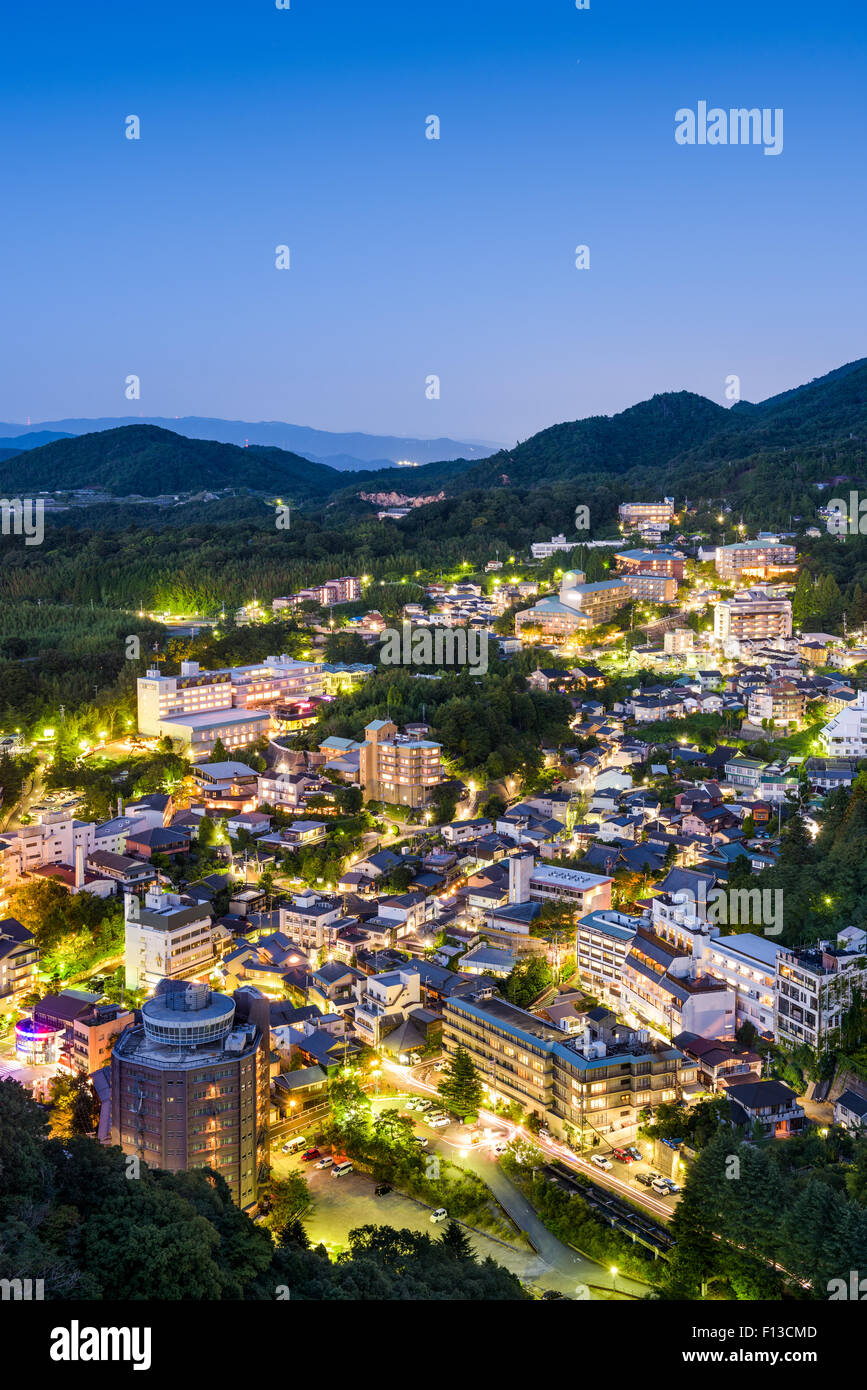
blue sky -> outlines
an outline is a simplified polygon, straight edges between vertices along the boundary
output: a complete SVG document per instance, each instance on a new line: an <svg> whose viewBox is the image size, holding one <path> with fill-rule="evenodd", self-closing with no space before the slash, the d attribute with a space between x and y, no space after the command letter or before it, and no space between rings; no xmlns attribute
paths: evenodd
<svg viewBox="0 0 867 1390"><path fill-rule="evenodd" d="M737 373L746 399L761 399L865 354L864 7L857 3L594 0L585 12L568 0L388 0L295 0L282 12L269 0L62 4L7 9L0 67L0 151L5 209L0 225L0 420L134 413L284 420L329 429L482 438L510 443L556 421L619 410L662 389L691 389L723 402L725 378ZM775 158L754 147L681 147L674 140L675 110L708 105L784 108L784 150ZM132 372L142 379L139 403L124 399L124 380ZM291 270L274 268L275 246L290 245ZM574 269L574 247L590 245L590 270ZM141 140L124 139L124 119L140 116ZM425 140L425 117L440 116L441 139ZM440 376L440 399L426 399L425 378Z"/></svg>

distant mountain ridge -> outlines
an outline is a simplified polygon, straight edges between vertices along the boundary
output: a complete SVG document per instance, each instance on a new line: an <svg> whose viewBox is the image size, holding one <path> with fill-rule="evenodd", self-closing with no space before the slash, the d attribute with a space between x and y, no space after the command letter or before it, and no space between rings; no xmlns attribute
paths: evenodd
<svg viewBox="0 0 867 1390"><path fill-rule="evenodd" d="M0 437L0 449L9 452L20 452L39 447L47 443L63 438L74 437L70 434L46 430L41 430L34 428L26 433L6 438ZM0 429L6 427L0 425Z"/></svg>
<svg viewBox="0 0 867 1390"><path fill-rule="evenodd" d="M589 476L614 480L641 468L658 475L658 485L688 490L723 464L800 449L832 448L867 438L867 359L858 359L808 383L759 403L740 402L729 409L689 391L662 393L612 416L594 416L550 426L510 449L503 449L479 462L454 460L414 470L387 470L365 480L365 487L395 488L412 495L426 494L443 485L451 493L502 486L533 487Z"/></svg>
<svg viewBox="0 0 867 1390"><path fill-rule="evenodd" d="M283 495L296 501L315 501L329 496L342 479L341 473L286 451L258 447L244 448L219 442L192 439L143 423L59 440L0 461L0 485L5 495L81 489L104 491L114 496L177 494L231 488L245 488L275 496Z"/></svg>
<svg viewBox="0 0 867 1390"><path fill-rule="evenodd" d="M597 416L553 425L515 446L484 458L440 459L415 468L372 468L351 475L288 450L194 438L142 422L59 439L21 453L0 451L0 485L6 494L98 487L117 497L239 488L307 503L335 502L366 511L374 504L360 501L360 494L399 494L408 498L456 497L469 492L506 488L526 490L566 483L695 495L724 496L750 477L771 499L781 483L797 473L801 485L839 471L862 461L867 432L867 359L859 359L802 386L757 403L741 402L728 409L687 390L660 394L612 416Z"/></svg>
<svg viewBox="0 0 867 1390"><path fill-rule="evenodd" d="M186 437L233 444L279 448L344 471L385 467L404 459L420 464L456 458L481 459L500 448L500 444L481 441L456 441L446 437L431 439L373 435L360 432L338 433L276 421L245 422L208 417L126 417L81 418L51 421L28 426L0 423L0 435L7 434L16 438L0 439L0 447L30 448L24 441L27 435L39 432L39 444L49 442L47 437L78 436L135 425L152 425Z"/></svg>

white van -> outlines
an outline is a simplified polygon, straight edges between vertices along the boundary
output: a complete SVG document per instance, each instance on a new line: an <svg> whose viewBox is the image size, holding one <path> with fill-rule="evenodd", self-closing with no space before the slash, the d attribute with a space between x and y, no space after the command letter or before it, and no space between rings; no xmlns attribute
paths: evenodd
<svg viewBox="0 0 867 1390"><path fill-rule="evenodd" d="M302 1136L297 1136L286 1141L282 1147L283 1154L294 1152L301 1148L306 1148L308 1143L307 1139Z"/></svg>
<svg viewBox="0 0 867 1390"><path fill-rule="evenodd" d="M670 1189L668 1181L662 1177L655 1177L651 1184L652 1189L660 1195L666 1196L670 1195Z"/></svg>
<svg viewBox="0 0 867 1390"><path fill-rule="evenodd" d="M429 1219L431 1223L437 1224L448 1219L448 1215L447 1211L443 1206L434 1210L431 1214Z"/></svg>
<svg viewBox="0 0 867 1390"><path fill-rule="evenodd" d="M347 1160L337 1164L334 1164L331 1170L331 1178L339 1177L354 1171L352 1162Z"/></svg>

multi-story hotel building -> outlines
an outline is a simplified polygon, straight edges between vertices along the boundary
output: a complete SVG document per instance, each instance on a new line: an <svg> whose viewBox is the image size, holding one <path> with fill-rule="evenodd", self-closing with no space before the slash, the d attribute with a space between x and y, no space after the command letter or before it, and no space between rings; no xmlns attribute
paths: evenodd
<svg viewBox="0 0 867 1390"><path fill-rule="evenodd" d="M576 941L576 963L582 986L611 1003L619 999L622 970L633 939L638 928L646 919L610 910L596 910L580 918L577 924Z"/></svg>
<svg viewBox="0 0 867 1390"><path fill-rule="evenodd" d="M618 571L623 574L647 574L671 577L678 581L683 581L685 570L685 556L679 551L668 549L651 550L641 549L617 551L614 558Z"/></svg>
<svg viewBox="0 0 867 1390"><path fill-rule="evenodd" d="M644 525L664 525L671 522L675 516L674 500L670 497L658 502L629 502L621 503L618 509L619 520L624 530L633 530Z"/></svg>
<svg viewBox="0 0 867 1390"><path fill-rule="evenodd" d="M611 894L612 878L593 874L554 863L540 862L530 872L528 890L529 900L538 902L561 901L573 905L576 911L582 915L595 911L608 911L611 907ZM516 896L515 901L523 900Z"/></svg>
<svg viewBox="0 0 867 1390"><path fill-rule="evenodd" d="M819 942L815 946L780 951L776 963L775 992L775 1033L778 1041L793 1047L805 1043L815 1050L822 1051L830 1036L839 1028L843 1015L850 1006L855 988L863 994L867 977L867 933L858 928L849 928L837 938L837 943Z"/></svg>
<svg viewBox="0 0 867 1390"><path fill-rule="evenodd" d="M764 1037L772 1037L774 1030L775 982L776 962L782 948L772 938L745 932L723 936L713 933L707 939L703 954L703 965L709 973L726 982L735 991L736 1011L736 1028L748 1022Z"/></svg>
<svg viewBox="0 0 867 1390"><path fill-rule="evenodd" d="M219 738L227 749L245 746L275 728L274 706L324 694L326 686L321 663L295 660L287 656L269 656L264 663L202 672L197 661L182 661L179 676L164 676L155 668L137 680L138 726L142 734L178 739L189 745L192 759L207 758Z"/></svg>
<svg viewBox="0 0 867 1390"><path fill-rule="evenodd" d="M531 554L534 560L546 559L561 551L569 552L582 542L578 539L567 539L564 534L560 533L547 542L536 542L531 544Z"/></svg>
<svg viewBox="0 0 867 1390"><path fill-rule="evenodd" d="M762 589L751 589L733 594L731 598L717 602L714 612L714 641L724 643L730 639L761 641L779 637L788 638L792 636L792 604L788 598L772 596Z"/></svg>
<svg viewBox="0 0 867 1390"><path fill-rule="evenodd" d="M704 972L694 952L692 941L678 944L657 934L655 922L654 929L639 927L633 939L621 973L621 1005L643 1023L670 1038L684 1031L708 1037L730 1037L734 1034L735 1002L734 992L725 982Z"/></svg>
<svg viewBox="0 0 867 1390"><path fill-rule="evenodd" d="M87 1010L77 1015L73 1021L70 1060L73 1071L83 1070L90 1075L110 1064L112 1048L117 1037L136 1020L134 1012L111 1003L94 1005Z"/></svg>
<svg viewBox="0 0 867 1390"><path fill-rule="evenodd" d="M150 1166L174 1172L208 1166L225 1178L236 1204L247 1211L255 1207L268 1155L269 1083L269 1040L254 1023L235 1024L235 1002L201 985L165 981L142 1007L141 1024L125 1031L114 1045L111 1060L111 1141Z"/></svg>
<svg viewBox="0 0 867 1390"><path fill-rule="evenodd" d="M0 1014L10 1012L21 1007L24 997L35 988L40 952L33 933L16 919L7 917L0 920Z"/></svg>
<svg viewBox="0 0 867 1390"><path fill-rule="evenodd" d="M362 582L360 576L344 576L302 590L294 594L276 598L272 602L272 611L277 612L283 609L299 605L305 601L314 601L323 606L352 602L361 598L362 590Z"/></svg>
<svg viewBox="0 0 867 1390"><path fill-rule="evenodd" d="M763 687L759 687L751 691L748 697L748 712L750 720L755 723L760 722L765 719L772 720L775 726L799 725L804 719L807 701L807 694L790 680L781 678Z"/></svg>
<svg viewBox="0 0 867 1390"><path fill-rule="evenodd" d="M585 583L583 573L579 571L568 571L563 575L558 598L550 595L541 599L532 607L516 614L516 635L520 636L524 628L538 629L543 635L563 639L578 631L584 631L610 620L618 610L630 600L630 591L625 577L594 583Z"/></svg>
<svg viewBox="0 0 867 1390"><path fill-rule="evenodd" d="M134 1013L116 1004L98 1004L99 995L72 991L63 991L58 994L44 996L34 1007L31 1018L22 1020L16 1027L16 1050L20 1059L31 1065L58 1065L71 1072L84 1071L90 1076L108 1063L113 1040L134 1021Z"/></svg>
<svg viewBox="0 0 867 1390"><path fill-rule="evenodd" d="M195 904L178 895L156 889L146 893L144 907L133 893L125 896L125 953L126 987L132 990L153 989L163 978L180 979L206 975L216 963L215 935L209 904Z"/></svg>
<svg viewBox="0 0 867 1390"><path fill-rule="evenodd" d="M861 759L867 755L867 690L859 690L851 705L835 714L823 727L819 736L824 752L830 756Z"/></svg>
<svg viewBox="0 0 867 1390"><path fill-rule="evenodd" d="M356 981L356 1004L354 1012L354 1027L361 1041L372 1047L378 1047L385 1037L416 1010L421 1008L421 981L417 970L412 967L405 970L400 968Z"/></svg>
<svg viewBox="0 0 867 1390"><path fill-rule="evenodd" d="M769 579L777 575L789 573L796 564L796 550L794 545L781 542L776 536L715 547L715 566L718 574L725 578L746 577Z"/></svg>
<svg viewBox="0 0 867 1390"><path fill-rule="evenodd" d="M662 574L630 571L623 574L623 578L627 586L630 595L633 599L659 603L673 603L677 593L678 582L676 578Z"/></svg>
<svg viewBox="0 0 867 1390"><path fill-rule="evenodd" d="M431 741L399 735L396 724L387 720L375 720L365 727L365 739L361 746L359 757L359 775L360 785L366 799L417 807L425 805L434 789L442 780L441 745Z"/></svg>
<svg viewBox="0 0 867 1390"><path fill-rule="evenodd" d="M139 818L119 816L100 824L77 820L64 811L44 812L35 823L20 826L0 836L0 915L8 908L9 892L32 873L50 866L61 868L74 866L82 857L100 851L115 854L124 852L128 833L143 823Z"/></svg>
<svg viewBox="0 0 867 1390"><path fill-rule="evenodd" d="M444 1002L444 1051L451 1056L460 1045L470 1055L491 1101L517 1102L526 1112L538 1114L559 1138L574 1132L584 1142L594 1135L636 1127L640 1109L678 1098L681 1087L695 1081L696 1067L674 1047L650 1041L647 1034L616 1026L610 1014L607 1023L587 1023L582 1033L566 1038L562 1030L494 995L452 996Z"/></svg>
<svg viewBox="0 0 867 1390"><path fill-rule="evenodd" d="M629 600L629 590L623 579L615 579L586 584L580 572L568 571L562 576L560 597L563 602L585 616L591 626L607 622Z"/></svg>
<svg viewBox="0 0 867 1390"><path fill-rule="evenodd" d="M685 655L693 652L695 648L695 633L690 628L677 628L663 633L663 650L666 655Z"/></svg>

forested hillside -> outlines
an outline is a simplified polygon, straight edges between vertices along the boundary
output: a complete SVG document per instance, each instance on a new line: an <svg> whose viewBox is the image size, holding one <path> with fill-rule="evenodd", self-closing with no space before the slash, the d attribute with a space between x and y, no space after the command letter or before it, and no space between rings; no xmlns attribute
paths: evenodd
<svg viewBox="0 0 867 1390"><path fill-rule="evenodd" d="M334 470L278 448L247 448L205 440L192 439L143 423L56 441L18 455L14 463L0 461L0 488L6 496L50 490L95 489L119 496L191 492L204 489L245 488L274 495L284 492L299 500L323 497L333 490L341 476Z"/></svg>

